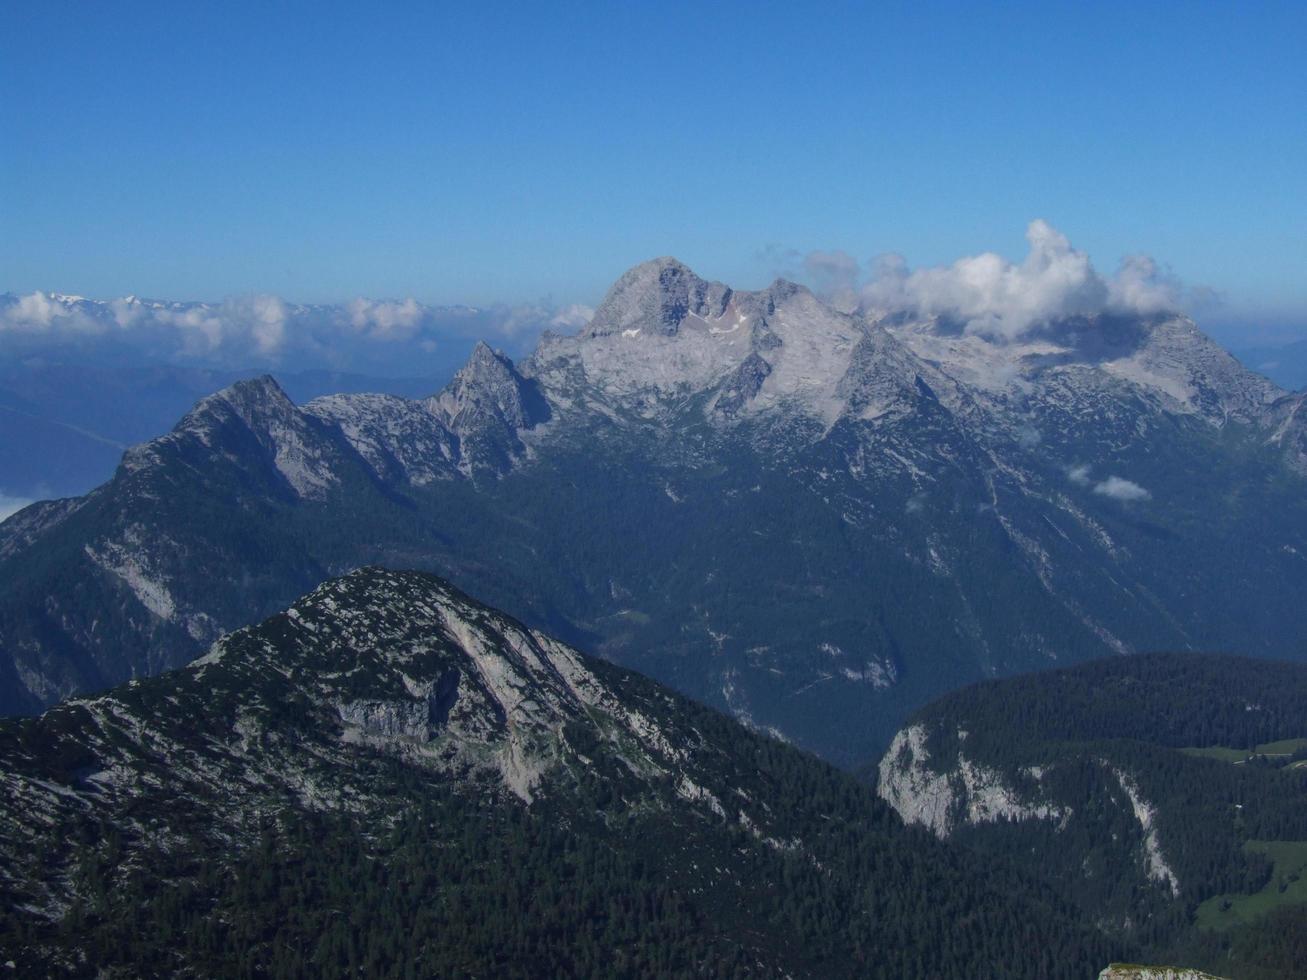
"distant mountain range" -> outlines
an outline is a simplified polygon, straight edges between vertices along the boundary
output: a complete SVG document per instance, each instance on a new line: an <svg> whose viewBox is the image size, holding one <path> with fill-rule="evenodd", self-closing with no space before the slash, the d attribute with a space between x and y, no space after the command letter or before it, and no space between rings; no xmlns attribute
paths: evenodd
<svg viewBox="0 0 1307 980"><path fill-rule="evenodd" d="M332 393L369 391L423 398L441 389L466 360L478 337L492 336L518 350L548 325L579 322L576 309L556 309L545 304L477 307L359 299L340 304L295 305L273 296L240 297L217 303L162 301L134 297L104 300L36 291L26 295L0 294L0 509L5 497L33 499L83 494L111 477L124 449L168 430L198 399L240 380L272 372L296 402Z"/></svg>
<svg viewBox="0 0 1307 980"><path fill-rule="evenodd" d="M111 477L124 448L163 433L199 399L235 382L268 372L270 362L252 343L236 346L253 312L238 305L127 299L103 301L52 293L32 294L44 300L42 328L18 315L33 298L0 293L0 515L7 496L13 502L83 494ZM491 330L513 318L521 319L525 339L553 318L580 322L578 308L550 315L548 309L446 307L358 302L336 306L279 305L281 318L297 326L296 339L316 329L329 335L312 350L293 348L278 358L273 376L298 405L325 394L373 392L419 398L438 392L469 357L476 329ZM1291 391L1307 387L1307 342L1272 347L1233 348L1234 355L1249 368ZM211 352L184 340L188 330L195 335L206 316L227 326L216 331L217 345ZM398 318L395 337L380 343L362 343L350 334L376 328L375 319ZM165 339L139 321L151 317L168 319ZM334 358L334 367L321 366L324 357Z"/></svg>
<svg viewBox="0 0 1307 980"><path fill-rule="evenodd" d="M7 361L0 370L0 492L18 498L36 499L80 495L111 478L126 448L159 435L202 398L237 381L259 376L259 371L229 371L158 364L91 364L46 359ZM278 373L277 382L298 402L331 393L368 391L419 397L441 389L449 375L429 379L373 377L321 370Z"/></svg>
<svg viewBox="0 0 1307 980"><path fill-rule="evenodd" d="M0 722L0 890L0 962L16 975L181 976L672 976L1080 978L1127 948L1099 934L1053 892L979 861L965 866L954 848L904 824L857 780L613 665L594 660L477 602L431 576L366 569L323 585L264 623L224 638L190 668L55 707L39 718Z"/></svg>
<svg viewBox="0 0 1307 980"><path fill-rule="evenodd" d="M113 480L82 498L36 504L0 525L0 647L5 711L34 711L62 697L189 662L224 632L273 612L329 576L369 563L434 570L516 616L850 767L876 758L910 712L947 690L973 680L1124 652L1169 648L1301 657L1307 628L1307 420L1303 400L1243 367L1182 316L1078 316L1040 324L1009 340L983 336L945 318L865 309L840 313L792 282L749 293L704 280L676 261L661 258L628 271L577 335L548 335L522 364L481 345L442 393L423 400L341 393L297 405L269 377L243 382L202 400L169 434L128 451Z"/></svg>

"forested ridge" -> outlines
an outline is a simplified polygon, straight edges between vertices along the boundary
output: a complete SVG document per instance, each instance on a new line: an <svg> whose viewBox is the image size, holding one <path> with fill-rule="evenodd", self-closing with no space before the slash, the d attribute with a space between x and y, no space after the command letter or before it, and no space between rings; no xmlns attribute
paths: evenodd
<svg viewBox="0 0 1307 980"><path fill-rule="evenodd" d="M425 575L366 570L322 587L292 610L224 641L215 659L28 719L0 722L0 777L34 803L31 814L10 813L0 835L0 964L12 959L21 975L444 976L639 975L1079 978L1093 973L1122 949L1091 926L1052 888L904 826L866 783L621 668L533 640L520 626ZM529 797L486 759L548 708L567 720L514 743L518 767L543 760ZM394 728L407 704L440 713L435 729ZM457 670L456 699L405 693ZM513 663L512 700L473 713ZM343 726L351 705L368 706L371 730ZM656 752L642 754L620 728L630 718ZM585 708L566 691L590 691Z"/></svg>
<svg viewBox="0 0 1307 980"><path fill-rule="evenodd" d="M1288 922L1307 927L1307 907L1294 899L1299 867L1279 865L1260 842L1307 841L1307 767L1298 765L1307 754L1307 667L1231 656L1166 653L1113 658L1035 675L980 683L947 695L918 712L908 724L925 728L929 757L922 765L944 774L965 759L1027 804L1046 807L1043 817L961 822L951 838L988 858L1039 876L1109 933L1158 956L1201 961L1218 974L1245 977L1302 976L1307 961L1292 962L1296 943L1282 931ZM1163 865L1146 856L1154 848Z"/></svg>

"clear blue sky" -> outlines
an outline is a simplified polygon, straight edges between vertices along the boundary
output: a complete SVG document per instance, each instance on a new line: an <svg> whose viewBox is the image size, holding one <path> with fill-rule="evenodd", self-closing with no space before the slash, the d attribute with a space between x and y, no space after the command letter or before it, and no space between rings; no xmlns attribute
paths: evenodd
<svg viewBox="0 0 1307 980"><path fill-rule="evenodd" d="M704 4L654 3L115 3L12 0L0 7L0 289L202 298L265 290L304 302L367 295L475 302L543 297L593 302L627 265L670 252L706 274L747 286L767 279L766 248L842 249L861 257L897 250L916 266L991 248L1019 258L1027 220L1044 216L1109 272L1124 253L1150 252L1186 280L1225 291L1232 317L1251 308L1292 315L1307 311L1307 3Z"/></svg>

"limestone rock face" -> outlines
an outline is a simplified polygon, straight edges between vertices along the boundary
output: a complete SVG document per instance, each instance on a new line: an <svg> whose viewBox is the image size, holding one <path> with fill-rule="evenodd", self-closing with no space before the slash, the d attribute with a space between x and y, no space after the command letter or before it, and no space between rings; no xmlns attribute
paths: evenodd
<svg viewBox="0 0 1307 980"><path fill-rule="evenodd" d="M1027 786L1019 788L997 770L968 759L963 749L954 759L932 759L928 746L926 730L920 725L911 725L898 733L879 765L878 794L896 810L906 823L923 825L944 840L962 825L977 826L988 823L1040 820L1061 821L1069 815L1069 809L1047 798L1039 789L1040 771L1025 772Z"/></svg>
<svg viewBox="0 0 1307 980"><path fill-rule="evenodd" d="M1223 980L1223 979L1207 973L1196 970L1161 966L1145 966L1125 964L1111 964L1100 973L1098 980Z"/></svg>
<svg viewBox="0 0 1307 980"><path fill-rule="evenodd" d="M720 316L732 297L732 290L723 284L703 280L674 258L664 257L640 264L624 274L610 290L584 332L591 337L619 332L647 330L652 333L670 336L676 334L688 315L704 318Z"/></svg>
<svg viewBox="0 0 1307 980"><path fill-rule="evenodd" d="M304 412L338 428L350 445L366 462L378 478L386 482L422 486L436 481L453 479L457 475L460 458L460 439L427 403L381 394L331 395L315 399L304 406Z"/></svg>
<svg viewBox="0 0 1307 980"><path fill-rule="evenodd" d="M756 396L771 370L770 364L754 351L743 361L738 369L722 387L714 407L716 411L732 416L738 414L745 404Z"/></svg>

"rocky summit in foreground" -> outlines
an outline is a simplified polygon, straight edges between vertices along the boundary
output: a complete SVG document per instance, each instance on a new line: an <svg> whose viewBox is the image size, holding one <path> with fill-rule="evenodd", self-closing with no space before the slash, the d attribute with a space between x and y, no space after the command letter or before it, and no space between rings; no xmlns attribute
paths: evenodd
<svg viewBox="0 0 1307 980"><path fill-rule="evenodd" d="M1099 974L1098 980L1224 980L1222 978L1196 970L1179 968L1125 964L1112 964Z"/></svg>
<svg viewBox="0 0 1307 980"><path fill-rule="evenodd" d="M577 335L548 337L520 364L481 345L447 389L426 399L337 394L297 406L268 378L241 383L205 399L169 433L127 452L114 479L83 498L35 504L0 525L0 712L33 712L61 698L188 663L224 632L259 620L331 576L370 563L434 570L526 621L850 767L879 755L911 710L963 683L1117 653L1175 648L1301 658L1307 619L1307 419L1303 399L1244 369L1180 314L1066 316L1006 337L914 310L835 309L793 282L746 292L703 279L674 259L656 259L626 272Z"/></svg>
<svg viewBox="0 0 1307 980"><path fill-rule="evenodd" d="M593 660L478 603L430 575L366 569L327 583L269 620L226 637L190 667L0 725L0 959L20 975L475 976L711 975L817 977L1085 977L1115 951L1052 894L995 869L968 870L951 847L902 824L868 787L818 761L624 670Z"/></svg>

